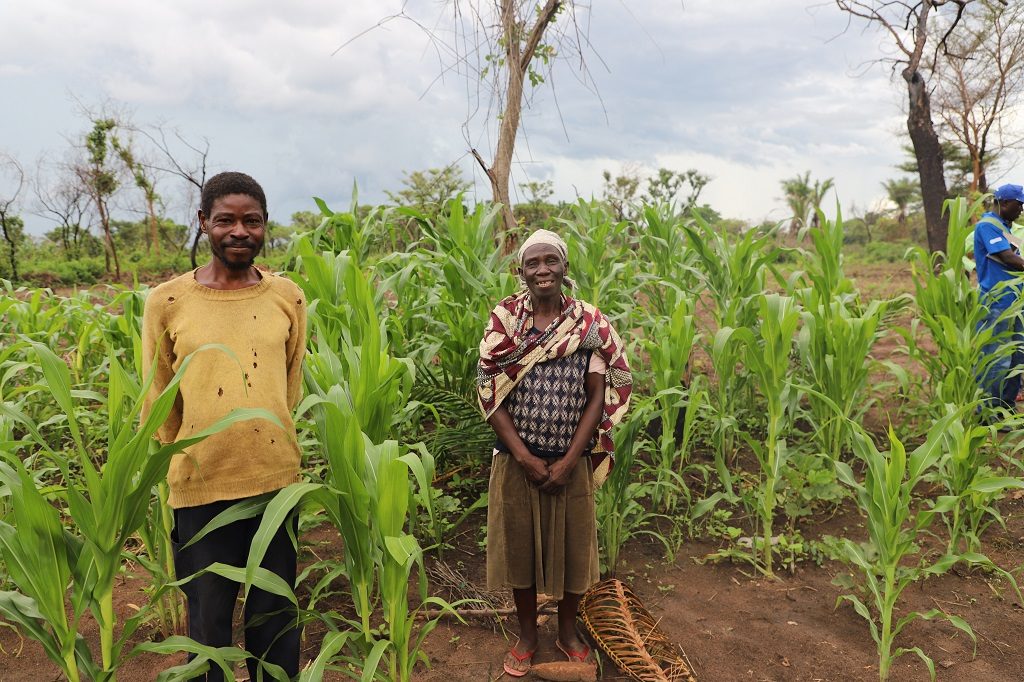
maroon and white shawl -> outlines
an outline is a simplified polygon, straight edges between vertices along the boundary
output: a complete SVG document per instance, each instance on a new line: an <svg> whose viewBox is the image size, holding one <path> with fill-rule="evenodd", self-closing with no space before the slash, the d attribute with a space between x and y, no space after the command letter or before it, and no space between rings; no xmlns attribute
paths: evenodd
<svg viewBox="0 0 1024 682"><path fill-rule="evenodd" d="M523 291L502 300L492 312L480 346L477 385L479 403L485 418L489 418L524 376L539 362L566 356L582 348L599 353L606 362L604 405L592 458L596 484L603 482L613 463L613 442L609 432L627 411L632 387L632 377L619 337L599 310L590 304L562 295L562 311L541 334L527 334L533 327L533 311L529 292Z"/></svg>

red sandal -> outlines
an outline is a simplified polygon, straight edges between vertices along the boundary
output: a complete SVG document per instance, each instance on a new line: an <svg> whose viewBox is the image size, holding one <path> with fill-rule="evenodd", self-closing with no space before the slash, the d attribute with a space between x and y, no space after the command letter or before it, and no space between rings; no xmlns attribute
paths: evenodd
<svg viewBox="0 0 1024 682"><path fill-rule="evenodd" d="M575 651L567 648L558 640L556 640L556 646L563 654L567 656L568 661L572 662L588 664L594 664L593 653L592 648L584 644L584 649L580 651Z"/></svg>
<svg viewBox="0 0 1024 682"><path fill-rule="evenodd" d="M514 645L506 655L503 665L504 672L511 677L518 678L526 676L529 673L532 666L532 659L536 650L520 653L517 652Z"/></svg>

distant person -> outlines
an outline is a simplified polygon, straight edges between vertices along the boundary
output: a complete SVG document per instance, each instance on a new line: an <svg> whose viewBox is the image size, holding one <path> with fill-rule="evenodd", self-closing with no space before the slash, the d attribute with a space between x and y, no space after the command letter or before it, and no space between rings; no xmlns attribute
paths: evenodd
<svg viewBox="0 0 1024 682"><path fill-rule="evenodd" d="M968 274L973 273L976 269L974 254L974 231L972 230L965 238L964 267ZM1010 228L1010 236L1011 244L1019 249L1024 248L1024 224L1013 222Z"/></svg>
<svg viewBox="0 0 1024 682"><path fill-rule="evenodd" d="M1022 295L1021 277L1024 272L1024 259L1010 232L1013 223L1021 214L1024 207L1024 186L1007 184L997 188L993 193L994 204L991 211L985 213L974 228L974 251L982 305L988 310L978 329L991 329L996 339L982 349L982 363L979 376L981 387L987 396L987 406L1013 411L1021 385L1021 377L1015 370L1024 369L1024 327L1020 315L1003 316L1006 312ZM994 360L986 359L1007 343L1013 343L1012 353L1000 351Z"/></svg>
<svg viewBox="0 0 1024 682"><path fill-rule="evenodd" d="M265 420L242 421L173 457L168 474L169 502L174 511L173 544L177 576L182 579L217 562L244 567L261 517L237 521L213 531L185 549L181 547L217 515L240 500L276 491L298 480L300 455L291 414L300 396L302 362L305 351L306 310L303 292L289 279L255 269L254 260L263 247L268 214L264 190L254 179L242 173L228 172L212 176L203 186L198 216L201 229L209 239L213 258L205 265L158 286L147 297L143 320L143 356L147 375L156 357L156 369L144 412L167 385L185 357L206 344L223 344L235 357L215 348L196 354L181 381L179 399L157 435L165 444L194 435L238 407L263 408L277 416L284 428ZM245 642L247 651L256 658L281 667L290 677L299 674L299 631L295 609L287 599L253 587L245 602ZM240 584L208 572L185 584L189 637L212 648L232 646L232 618ZM260 564L292 586L296 578L296 549L289 536L288 526L296 527L294 518L279 528ZM247 660L249 679L258 680L258 660ZM215 668L197 680L223 680L222 672Z"/></svg>
<svg viewBox="0 0 1024 682"><path fill-rule="evenodd" d="M488 590L512 588L519 626L519 640L506 655L502 667L511 678L528 675L538 643L537 598L538 590L558 601L558 647L570 661L593 663L591 650L579 637L575 625L581 595L599 579L594 483L608 471L612 442L609 431L627 411L632 380L620 339L598 308L564 294L562 285L573 286L568 276L567 244L555 233L541 229L533 233L518 251L523 290L500 301L494 309L480 345L478 392L481 409L497 435L489 484L487 563Z"/></svg>

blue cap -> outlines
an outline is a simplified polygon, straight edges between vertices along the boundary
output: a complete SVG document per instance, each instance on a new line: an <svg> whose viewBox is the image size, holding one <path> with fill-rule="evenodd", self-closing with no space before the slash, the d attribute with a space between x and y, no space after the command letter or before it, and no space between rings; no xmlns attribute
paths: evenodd
<svg viewBox="0 0 1024 682"><path fill-rule="evenodd" d="M1006 200L1016 200L1024 204L1024 189L1021 185L1009 184L1005 184L995 189L993 193L994 198L999 201Z"/></svg>

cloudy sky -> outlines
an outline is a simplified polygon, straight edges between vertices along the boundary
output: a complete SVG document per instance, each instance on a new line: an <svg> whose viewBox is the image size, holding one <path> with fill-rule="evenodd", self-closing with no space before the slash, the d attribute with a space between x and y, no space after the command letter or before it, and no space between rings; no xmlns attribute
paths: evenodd
<svg viewBox="0 0 1024 682"><path fill-rule="evenodd" d="M354 180L365 202L385 201L385 190L399 190L404 171L457 164L475 181L476 197L488 198L489 188L467 152L474 146L489 160L494 130L493 114L474 68L459 67L446 47L457 44L451 0L218 0L133 1L127 0L38 0L0 2L0 132L0 148L33 168L39 158L60 159L88 127L80 107L116 106L138 125L160 123L194 141L209 139L212 170L245 169L266 186L272 215L282 220L296 210L314 209L312 195L346 208ZM882 198L881 181L896 176L905 132L901 90L884 66L869 66L880 54L883 35L854 26L828 0L595 0L575 16L585 38L585 74L567 47L547 84L533 94L520 137L512 181L552 180L558 199L600 194L602 169L617 173L624 167L697 169L713 177L702 198L726 215L753 221L785 218L779 180L808 170L816 178L833 177L844 209L874 207ZM171 198L183 190L169 178L158 189ZM404 10L404 17L381 21Z"/></svg>

